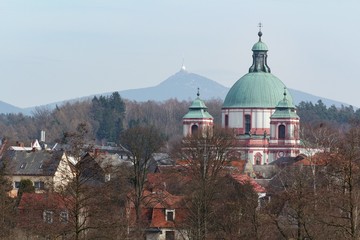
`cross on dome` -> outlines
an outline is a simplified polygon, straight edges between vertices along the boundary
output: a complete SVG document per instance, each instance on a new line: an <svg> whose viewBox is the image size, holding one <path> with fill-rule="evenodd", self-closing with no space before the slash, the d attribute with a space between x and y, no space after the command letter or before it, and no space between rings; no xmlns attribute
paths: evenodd
<svg viewBox="0 0 360 240"><path fill-rule="evenodd" d="M261 41L261 38L262 34L261 29L263 26L261 22L258 24L259 30L258 34L259 38L259 41Z"/></svg>

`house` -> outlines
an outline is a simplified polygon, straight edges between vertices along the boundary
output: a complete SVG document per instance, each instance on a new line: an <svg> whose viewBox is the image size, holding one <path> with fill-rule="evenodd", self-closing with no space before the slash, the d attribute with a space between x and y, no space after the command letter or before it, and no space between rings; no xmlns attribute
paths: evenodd
<svg viewBox="0 0 360 240"><path fill-rule="evenodd" d="M122 170L121 172L123 166L131 166L132 164L131 160L128 158L124 158L124 156L117 154L119 153L103 152L97 152L97 153L93 155L93 157L95 161L102 170L102 171L104 175L105 182L107 182L116 177L117 175L122 174Z"/></svg>
<svg viewBox="0 0 360 240"><path fill-rule="evenodd" d="M18 207L17 229L20 231L17 231L18 239L42 239L70 239L69 228L69 216L70 212L68 208L67 199L56 193L23 193L21 200Z"/></svg>
<svg viewBox="0 0 360 240"><path fill-rule="evenodd" d="M36 193L44 192L45 189L55 189L66 184L71 176L70 172L71 167L71 163L67 160L65 152L60 150L55 151L37 150L34 149L30 151L7 150L2 157L1 162L5 169L5 176L13 183L13 188L9 194L14 197L17 195L21 180L28 179L32 181L34 185Z"/></svg>
<svg viewBox="0 0 360 240"><path fill-rule="evenodd" d="M153 153L148 165L148 172L155 172L158 166L172 166L176 163L175 162L167 153Z"/></svg>
<svg viewBox="0 0 360 240"><path fill-rule="evenodd" d="M260 199L265 197L266 195L266 189L258 183L252 178L245 174L230 174L230 177L234 180L241 185L250 184L255 192L258 194L259 202L260 200Z"/></svg>
<svg viewBox="0 0 360 240"><path fill-rule="evenodd" d="M183 240L188 239L186 232L183 227L186 218L187 210L183 201L183 197L170 194L170 193L164 190L160 190L152 191L144 190L141 207L141 222L145 230L145 240ZM127 209L130 228L135 227L135 212L134 205L129 198L128 211Z"/></svg>

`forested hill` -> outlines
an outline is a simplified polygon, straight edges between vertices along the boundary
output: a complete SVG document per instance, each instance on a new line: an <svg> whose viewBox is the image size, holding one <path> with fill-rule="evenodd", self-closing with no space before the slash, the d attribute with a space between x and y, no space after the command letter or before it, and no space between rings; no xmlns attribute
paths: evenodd
<svg viewBox="0 0 360 240"><path fill-rule="evenodd" d="M360 109L355 109L351 106L346 106L342 105L341 107L335 107L334 105L327 107L320 99L316 103L308 102L300 102L297 106L297 112L300 117L302 124L311 124L309 125L318 124L330 124L334 126L348 124L352 122L360 122Z"/></svg>
<svg viewBox="0 0 360 240"><path fill-rule="evenodd" d="M141 102L125 100L116 92L108 96L101 96L88 100L65 104L54 109L42 108L37 108L32 117L21 114L0 114L0 139L5 137L14 141L20 141L28 144L35 139L39 139L40 130L46 131L47 142L58 142L62 137L64 133L74 131L80 122L87 124L89 139L95 139L99 142L117 142L123 129L138 125L154 126L160 131L169 139L178 137L182 135L182 118L188 110L192 101L180 101L176 99L171 99L161 102L153 101ZM297 110L302 126L320 125L327 124L333 126L344 126L354 121L360 121L360 110L355 110L350 106L343 106L337 109L335 106L327 107L321 100L316 103L306 102L298 103ZM221 124L221 112L222 100L218 99L214 99L205 101L209 111L214 118L215 124Z"/></svg>
<svg viewBox="0 0 360 240"><path fill-rule="evenodd" d="M200 97L205 100L214 99L221 99L223 101L229 89L215 81L200 75L186 71L187 70L182 69L166 79L159 84L153 87L125 90L119 92L122 98L127 100L140 102L153 101L166 101L170 99L176 99L180 101L188 101L196 98L197 88L200 88ZM347 104L333 100L317 96L293 89L289 89L296 105L303 101L306 102L311 102L316 103L319 99L328 107L335 105L336 107L349 106L349 104ZM103 93L94 95L76 98L39 106L42 108L48 108L51 110L58 106L68 103L73 103L82 100L90 100L95 96L111 96L112 93ZM34 110L35 111L36 107L25 108L23 109L15 107L0 101L0 113L22 113L30 116Z"/></svg>

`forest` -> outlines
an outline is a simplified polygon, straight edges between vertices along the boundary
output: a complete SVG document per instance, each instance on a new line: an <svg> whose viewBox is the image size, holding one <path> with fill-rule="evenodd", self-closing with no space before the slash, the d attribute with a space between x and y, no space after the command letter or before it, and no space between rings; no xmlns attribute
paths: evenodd
<svg viewBox="0 0 360 240"><path fill-rule="evenodd" d="M34 235L47 239L143 239L147 222L153 216L149 208L170 198L174 213L165 217L176 223L174 229L187 230L184 236L169 235L166 239L192 239L196 240L215 239L360 239L360 197L360 147L360 112L351 106L327 107L320 100L316 103L302 102L297 106L297 112L301 119L303 146L322 151L315 157L309 157L305 163L279 166L267 186L266 197L260 199L251 180L237 180L234 166L240 162L233 150L234 137L230 130L219 128L221 121L221 99L206 100L208 110L214 118L215 125L212 134L201 134L182 138L182 118L192 102L173 99L162 102L137 102L124 99L116 92L109 96L95 97L91 100L58 106L54 110L37 108L31 117L18 114L1 115L0 126L3 141L11 145L22 142L26 145L38 138L41 130L46 131L46 142L53 143L60 142L69 146L66 150L73 158L71 167L63 169L62 182L67 182L66 186L53 187L55 194L49 188L45 199L31 199L35 186L30 180L20 180L18 196L14 200L7 195L12 186L5 174L12 155L2 155L0 178L0 239L14 239L13 230L21 228L29 240ZM88 147L90 142L107 145L120 143L126 148L131 164L118 166L112 170L112 177L103 182L105 176L94 160L96 155L84 154L84 145ZM26 210L24 199L34 202L50 201L61 202L68 210L65 215L62 211L58 219L53 218L54 211L44 211L40 217L46 223L53 223L44 226L35 221L29 220L38 215L36 208L33 212ZM157 175L150 175L147 169L153 153L166 150L173 158L182 160L182 165L162 169ZM28 156L37 152L29 151Z"/></svg>
<svg viewBox="0 0 360 240"><path fill-rule="evenodd" d="M31 116L27 116L22 114L0 114L0 137L5 138L14 143L19 142L30 144L30 142L40 138L40 130L46 131L46 142L52 143L59 142L64 133L70 131L74 131L79 123L86 123L89 129L89 138L100 144L108 142L118 143L123 130L129 128L136 126L153 126L160 130L168 139L182 137L182 118L186 113L192 101L179 101L176 99L172 99L162 102L151 101L143 102L130 101L122 98L116 91L112 95L96 97L90 100L64 104L53 109L41 107L36 108ZM350 123L360 121L360 109L355 109L351 106L345 106L337 107L333 106L327 107L320 99L317 103L307 102L300 102L297 107L297 112L300 117L303 128L310 128L322 125L345 128ZM221 125L221 113L222 99L212 99L205 101L208 108L208 112L214 117L214 125Z"/></svg>

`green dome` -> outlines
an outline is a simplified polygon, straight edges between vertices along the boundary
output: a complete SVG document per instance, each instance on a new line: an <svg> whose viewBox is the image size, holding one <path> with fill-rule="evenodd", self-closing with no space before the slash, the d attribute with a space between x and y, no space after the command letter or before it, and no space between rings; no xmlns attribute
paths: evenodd
<svg viewBox="0 0 360 240"><path fill-rule="evenodd" d="M184 115L183 119L189 119L200 118L198 119L204 118L213 119L213 117L207 112L207 108L204 102L198 97L192 102L192 104L189 108L189 112Z"/></svg>
<svg viewBox="0 0 360 240"><path fill-rule="evenodd" d="M275 76L270 73L266 72L250 72L242 77L232 86L227 95L224 102L223 107L226 108L275 108L278 104L283 98L283 95L285 86L283 82ZM287 89L286 91L289 103L292 104L293 100Z"/></svg>
<svg viewBox="0 0 360 240"><path fill-rule="evenodd" d="M290 102L289 101L287 97L287 93L285 92L283 93L284 97L278 104L275 111L272 115L271 118L290 118L299 119L299 117L296 113L295 110L295 106Z"/></svg>
<svg viewBox="0 0 360 240"><path fill-rule="evenodd" d="M260 40L258 42L253 45L252 50L253 51L268 51L268 49L267 45Z"/></svg>
<svg viewBox="0 0 360 240"><path fill-rule="evenodd" d="M190 105L189 109L207 109L207 108L204 102L198 97L199 98L197 98L193 101L191 107Z"/></svg>

